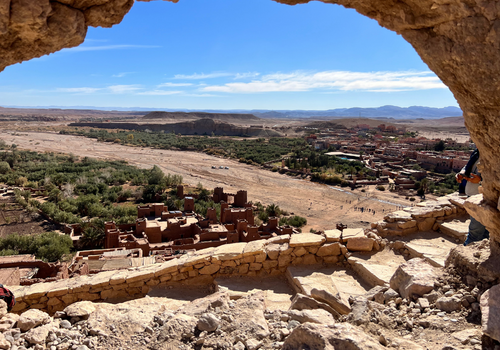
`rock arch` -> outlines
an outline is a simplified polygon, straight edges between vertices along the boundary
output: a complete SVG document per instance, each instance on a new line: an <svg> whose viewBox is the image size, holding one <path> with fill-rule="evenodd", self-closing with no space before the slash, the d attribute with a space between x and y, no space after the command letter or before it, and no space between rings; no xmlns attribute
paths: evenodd
<svg viewBox="0 0 500 350"><path fill-rule="evenodd" d="M382 26L398 33L413 46L422 59L451 90L464 112L465 121L473 140L481 151L485 201L471 208L492 233L492 250L500 254L500 214L496 207L500 191L500 136L500 2L493 0L319 0L325 3L338 4L348 8L353 8L361 14L376 20ZM85 37L88 26L110 27L120 22L133 5L134 0L0 0L0 71L10 65L81 44ZM274 0L281 3L291 5L306 3L311 0Z"/></svg>

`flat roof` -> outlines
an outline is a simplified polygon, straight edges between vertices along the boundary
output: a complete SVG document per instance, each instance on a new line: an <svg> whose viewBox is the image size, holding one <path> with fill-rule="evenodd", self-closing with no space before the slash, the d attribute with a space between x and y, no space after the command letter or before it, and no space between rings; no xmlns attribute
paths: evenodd
<svg viewBox="0 0 500 350"><path fill-rule="evenodd" d="M362 157L358 154L354 154L341 152L329 152L324 154L331 156L343 156L350 157L358 158Z"/></svg>

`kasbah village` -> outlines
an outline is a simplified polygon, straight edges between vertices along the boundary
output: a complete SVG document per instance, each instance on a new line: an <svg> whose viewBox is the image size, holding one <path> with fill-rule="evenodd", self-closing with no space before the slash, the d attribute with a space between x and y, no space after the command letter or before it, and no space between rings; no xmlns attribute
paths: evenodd
<svg viewBox="0 0 500 350"><path fill-rule="evenodd" d="M381 20L382 25L399 32L409 21L438 19L454 24L441 32L456 49L434 51L442 42L432 41L437 34L404 36L455 94L463 109L468 131L436 137L426 128L353 117L349 126L339 122L269 121L252 116L181 113L168 120L145 114L132 117L103 112L97 117L73 110L62 117L55 111L1 109L0 156L0 284L0 350L194 349L403 350L500 349L500 232L498 150L500 146L496 94L484 90L496 83L500 54L482 42L492 42L498 15L483 17L489 40L454 32L456 27L483 33L480 23L467 22L479 13L487 13L491 1L467 6L459 2L442 6L431 2L397 4L388 12L381 2L362 1L352 5L371 18L403 15L398 21ZM86 7L85 2L54 2L52 12L14 16L0 23L0 33L11 40L0 46L1 68L75 45L68 22L78 21L94 26L118 24L128 10L119 0L108 0L106 4L120 3L111 13L107 5ZM468 167L478 148L481 152L479 194L460 193L456 174ZM468 243L467 239L475 218L487 228L491 237ZM466 76L462 69L441 69L441 64L457 61L468 67ZM38 18L51 24L50 31L39 31ZM60 16L65 11L86 12L86 16Z"/></svg>

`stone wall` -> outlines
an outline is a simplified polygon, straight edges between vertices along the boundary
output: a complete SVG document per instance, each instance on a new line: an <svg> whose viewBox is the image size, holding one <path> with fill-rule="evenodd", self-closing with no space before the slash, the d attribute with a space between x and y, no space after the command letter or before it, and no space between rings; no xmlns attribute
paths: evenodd
<svg viewBox="0 0 500 350"><path fill-rule="evenodd" d="M421 231L436 231L440 230L444 233L449 234L449 231L443 230L442 225L445 221L449 221L467 214L464 204L467 198L454 194L439 198L439 200L419 203L414 207L408 207L398 211L387 214L382 221L371 223L372 230L382 237L391 236L403 236ZM463 237L454 237L461 239Z"/></svg>
<svg viewBox="0 0 500 350"><path fill-rule="evenodd" d="M340 232L335 230L322 234L309 233L279 236L268 240L260 240L247 243L237 243L196 251L165 263L126 270L102 272L94 275L84 276L56 282L35 284L30 286L14 286L10 287L16 297L17 303L12 311L20 313L28 309L41 309L52 313L63 309L68 305L81 300L98 301L116 301L143 297L155 286L183 283L212 283L217 276L243 276L276 275L284 274L288 266L306 264L335 264L346 260L351 251L365 251L383 247L376 238L365 237L362 229L358 229L358 235L343 239L343 245L339 241Z"/></svg>

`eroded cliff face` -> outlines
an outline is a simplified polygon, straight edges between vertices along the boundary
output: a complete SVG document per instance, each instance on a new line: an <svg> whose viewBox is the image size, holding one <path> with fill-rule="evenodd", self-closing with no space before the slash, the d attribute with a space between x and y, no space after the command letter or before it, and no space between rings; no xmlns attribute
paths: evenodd
<svg viewBox="0 0 500 350"><path fill-rule="evenodd" d="M500 2L493 0L325 0L320 0L326 3L336 4L355 9L361 14L377 20L380 25L398 33L411 43L420 56L452 91L464 112L465 121L473 140L481 151L484 194L490 215L499 215L496 205L500 192L500 159L498 155L500 144ZM81 44L85 37L88 26L109 27L120 22L133 4L133 0L61 0L57 1L41 0L0 0L0 71L10 65ZM488 226L492 234L492 248L500 252L500 227ZM308 0L275 0L281 3L291 5L310 2Z"/></svg>

